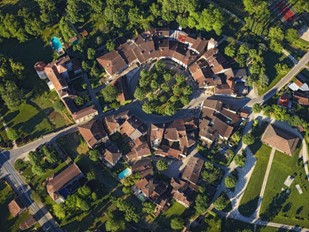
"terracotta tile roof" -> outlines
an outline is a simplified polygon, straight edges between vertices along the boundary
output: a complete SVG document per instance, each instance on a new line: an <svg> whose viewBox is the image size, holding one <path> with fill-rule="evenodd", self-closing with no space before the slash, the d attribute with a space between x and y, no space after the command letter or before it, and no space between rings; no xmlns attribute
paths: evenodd
<svg viewBox="0 0 309 232"><path fill-rule="evenodd" d="M20 199L18 198L17 198L13 200L8 204L8 208L12 216L15 217L24 210L25 207L23 205Z"/></svg>
<svg viewBox="0 0 309 232"><path fill-rule="evenodd" d="M183 192L175 191L173 195L173 198L178 202L187 208L190 207L191 202L189 201Z"/></svg>
<svg viewBox="0 0 309 232"><path fill-rule="evenodd" d="M19 228L20 230L24 230L28 229L33 226L37 222L33 215L30 215L27 219L20 224Z"/></svg>
<svg viewBox="0 0 309 232"><path fill-rule="evenodd" d="M109 115L111 116L107 116L104 118L104 122L106 127L109 134L111 134L117 130L120 125L119 124L115 118L114 115Z"/></svg>
<svg viewBox="0 0 309 232"><path fill-rule="evenodd" d="M64 88L68 87L67 83L66 82L60 75L56 67L51 65L52 64L48 64L45 68L44 70L46 75L53 85L56 91L59 92Z"/></svg>
<svg viewBox="0 0 309 232"><path fill-rule="evenodd" d="M205 40L200 39L202 38L196 38L198 39L194 40L192 45L191 48L195 50L200 54L202 54L205 50L208 42Z"/></svg>
<svg viewBox="0 0 309 232"><path fill-rule="evenodd" d="M97 58L97 60L99 63L106 71L108 73L111 75L113 75L126 68L127 66L126 62L124 60L117 51L114 50L102 56Z"/></svg>
<svg viewBox="0 0 309 232"><path fill-rule="evenodd" d="M139 172L149 168L152 167L152 159L148 158L144 158L142 159L137 161L132 164L131 167L133 173L135 172Z"/></svg>
<svg viewBox="0 0 309 232"><path fill-rule="evenodd" d="M152 154L151 153L151 152L149 148L147 143L145 142L135 148L130 152L126 155L126 156L129 161L140 159L144 157L146 157Z"/></svg>
<svg viewBox="0 0 309 232"><path fill-rule="evenodd" d="M118 148L113 144L109 145L111 146L106 147L104 155L104 159L108 162L113 166L115 165L122 156L122 154Z"/></svg>
<svg viewBox="0 0 309 232"><path fill-rule="evenodd" d="M213 129L218 132L218 134L222 136L224 138L229 138L232 133L232 132L234 128L226 123L227 122L222 121L222 120L215 116L213 120Z"/></svg>
<svg viewBox="0 0 309 232"><path fill-rule="evenodd" d="M200 174L201 171L204 164L204 161L196 157L191 157L187 165L186 166L182 175L182 178L189 181L190 182L194 184L197 184Z"/></svg>
<svg viewBox="0 0 309 232"><path fill-rule="evenodd" d="M299 138L295 135L288 131L278 127L272 124L269 124L264 133L262 137L262 142L278 150L291 156L292 156L295 150L299 140Z"/></svg>
<svg viewBox="0 0 309 232"><path fill-rule="evenodd" d="M170 184L172 187L174 192L175 191L179 190L181 191L185 190L188 186L188 183L184 181L172 178L171 179Z"/></svg>
<svg viewBox="0 0 309 232"><path fill-rule="evenodd" d="M231 120L231 124L235 124L236 123L240 120L240 116L234 112L225 108L223 108L220 113L226 117L230 120Z"/></svg>
<svg viewBox="0 0 309 232"><path fill-rule="evenodd" d="M166 124L151 124L150 141L153 146L153 143L158 143L158 144L162 141L164 133L165 125Z"/></svg>
<svg viewBox="0 0 309 232"><path fill-rule="evenodd" d="M220 85L217 85L215 88L215 94L230 95L234 92L233 91L229 86L230 85L224 84Z"/></svg>
<svg viewBox="0 0 309 232"><path fill-rule="evenodd" d="M222 107L222 102L217 100L206 99L204 102L202 107L205 108L211 109L217 111L221 111Z"/></svg>
<svg viewBox="0 0 309 232"><path fill-rule="evenodd" d="M298 104L302 105L307 106L309 105L309 96L308 92L302 93L304 92L302 92L297 91L293 93L293 97L295 98L298 103Z"/></svg>
<svg viewBox="0 0 309 232"><path fill-rule="evenodd" d="M150 196L153 192L155 187L153 182L153 178L150 176L148 176L138 181L135 186L147 197L151 197Z"/></svg>
<svg viewBox="0 0 309 232"><path fill-rule="evenodd" d="M77 128L84 139L91 148L98 144L102 142L106 142L108 139L107 134L103 126L103 121L99 120L92 120L82 125Z"/></svg>
<svg viewBox="0 0 309 232"><path fill-rule="evenodd" d="M73 113L72 116L72 117L75 121L79 119L83 118L87 116L96 115L98 115L98 111L93 107L95 106L90 106L88 107L87 107L83 109Z"/></svg>
<svg viewBox="0 0 309 232"><path fill-rule="evenodd" d="M287 108L289 105L289 98L286 96L283 95L279 97L279 102L277 103L281 106L283 106Z"/></svg>
<svg viewBox="0 0 309 232"><path fill-rule="evenodd" d="M64 186L75 178L83 174L75 163L73 163L61 172L55 176L49 177L46 185L47 191L55 201L55 199L52 194L58 191Z"/></svg>

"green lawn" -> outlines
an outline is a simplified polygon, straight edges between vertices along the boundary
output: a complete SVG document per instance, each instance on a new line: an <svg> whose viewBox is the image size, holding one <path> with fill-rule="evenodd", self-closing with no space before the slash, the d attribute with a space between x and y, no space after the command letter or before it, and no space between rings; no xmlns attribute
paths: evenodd
<svg viewBox="0 0 309 232"><path fill-rule="evenodd" d="M271 148L263 144L260 148L255 154L255 156L257 160L251 177L240 203L239 210L240 213L245 216L251 216L254 212L256 210L260 192L262 185L267 166L271 149Z"/></svg>
<svg viewBox="0 0 309 232"><path fill-rule="evenodd" d="M170 218L174 216L180 216L186 209L186 207L185 207L181 204L177 202L175 202L164 214L165 217Z"/></svg>
<svg viewBox="0 0 309 232"><path fill-rule="evenodd" d="M15 232L19 231L19 224L25 220L29 215L28 211L25 211L18 216L14 218L13 218L8 209L8 205L15 197L15 195L12 189L7 183L2 180L0 180L0 210L1 214L0 221L0 231L6 231Z"/></svg>
<svg viewBox="0 0 309 232"><path fill-rule="evenodd" d="M286 155L276 151L271 169L270 174L265 191L264 197L261 208L261 216L266 219L276 222L307 227L309 227L309 206L308 202L309 196L309 182L305 178L305 173L301 163L298 163L298 155L300 150L300 146L294 153L292 157ZM282 192L282 188L287 189L284 182L289 175L293 175L296 177L290 187L290 194L285 197ZM299 194L295 186L295 185L299 184L303 192L302 196ZM279 199L278 196L282 196Z"/></svg>

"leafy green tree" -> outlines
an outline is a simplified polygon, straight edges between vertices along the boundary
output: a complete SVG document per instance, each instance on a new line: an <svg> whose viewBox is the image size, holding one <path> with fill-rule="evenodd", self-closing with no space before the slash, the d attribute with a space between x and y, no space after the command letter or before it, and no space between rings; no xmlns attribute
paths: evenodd
<svg viewBox="0 0 309 232"><path fill-rule="evenodd" d="M87 186L83 186L77 189L79 190L77 191L80 196L84 198L89 197L91 193L91 189Z"/></svg>
<svg viewBox="0 0 309 232"><path fill-rule="evenodd" d="M228 206L229 202L229 200L228 200L226 195L224 194L222 194L222 195L218 197L214 203L215 208L218 210L223 210Z"/></svg>
<svg viewBox="0 0 309 232"><path fill-rule="evenodd" d="M37 164L32 164L32 166L31 171L34 172L32 173L36 175L40 175L44 174L44 171L43 167L39 164L41 163L35 163Z"/></svg>
<svg viewBox="0 0 309 232"><path fill-rule="evenodd" d="M74 101L77 106L81 106L84 105L84 99L82 97L78 96L74 98Z"/></svg>
<svg viewBox="0 0 309 232"><path fill-rule="evenodd" d="M235 156L235 159L234 159L237 166L242 167L245 165L246 157L244 154L239 154Z"/></svg>
<svg viewBox="0 0 309 232"><path fill-rule="evenodd" d="M233 58L235 57L237 48L236 45L236 41L234 40L230 43L229 43L227 47L225 47L224 53L228 56L232 57Z"/></svg>
<svg viewBox="0 0 309 232"><path fill-rule="evenodd" d="M97 200L97 196L96 192L92 192L91 194L91 198L94 202L95 201Z"/></svg>
<svg viewBox="0 0 309 232"><path fill-rule="evenodd" d="M182 218L178 217L174 217L171 221L171 224L170 225L173 230L179 230L183 229L184 225L184 220Z"/></svg>
<svg viewBox="0 0 309 232"><path fill-rule="evenodd" d="M238 131L236 131L236 132L232 134L231 138L233 142L237 144L241 139L242 136L240 132Z"/></svg>
<svg viewBox="0 0 309 232"><path fill-rule="evenodd" d="M125 222L125 221L119 218L117 219L115 219L113 215L109 214L108 217L107 222L106 220L105 227L106 231L110 231L115 232L120 231L124 231L126 227Z"/></svg>
<svg viewBox="0 0 309 232"><path fill-rule="evenodd" d="M87 57L89 60L93 60L95 57L95 49L91 48L88 48L87 51Z"/></svg>
<svg viewBox="0 0 309 232"><path fill-rule="evenodd" d="M94 180L96 178L96 174L95 171L92 170L86 174L86 177L88 181Z"/></svg>
<svg viewBox="0 0 309 232"><path fill-rule="evenodd" d="M23 101L23 91L20 89L18 87L13 81L6 81L4 85L0 85L0 94L6 105L7 105L9 109L16 109Z"/></svg>
<svg viewBox="0 0 309 232"><path fill-rule="evenodd" d="M228 188L234 188L236 186L237 180L235 176L234 175L231 175L227 176L224 180L225 186Z"/></svg>
<svg viewBox="0 0 309 232"><path fill-rule="evenodd" d="M153 215L155 209L155 205L151 202L143 202L142 206L143 205L142 211L147 214L149 215Z"/></svg>
<svg viewBox="0 0 309 232"><path fill-rule="evenodd" d="M65 218L66 217L66 213L65 208L62 204L53 204L53 211L56 217L61 220Z"/></svg>
<svg viewBox="0 0 309 232"><path fill-rule="evenodd" d="M263 108L260 104L256 103L255 103L252 108L253 112L256 113L260 113L261 112Z"/></svg>
<svg viewBox="0 0 309 232"><path fill-rule="evenodd" d="M274 51L281 54L283 47L282 43L284 39L284 34L281 28L277 27L271 27L268 35L270 39L270 48Z"/></svg>
<svg viewBox="0 0 309 232"><path fill-rule="evenodd" d="M276 71L278 75L284 75L288 73L289 69L288 65L286 64L281 63L277 63L275 66Z"/></svg>
<svg viewBox="0 0 309 232"><path fill-rule="evenodd" d="M206 195L203 195L199 194L196 198L195 203L195 207L196 213L200 215L200 214L204 214L207 209L209 202L208 204L208 199Z"/></svg>
<svg viewBox="0 0 309 232"><path fill-rule="evenodd" d="M160 171L164 171L168 169L168 163L164 160L159 160L156 164L157 169Z"/></svg>
<svg viewBox="0 0 309 232"><path fill-rule="evenodd" d="M290 29L287 29L286 33L285 38L289 43L294 43L297 39L298 41L299 34L298 36L298 32L297 30L293 28L288 28Z"/></svg>
<svg viewBox="0 0 309 232"><path fill-rule="evenodd" d="M90 150L89 153L89 157L92 161L97 162L99 158L100 154L98 150L94 149L95 150Z"/></svg>
<svg viewBox="0 0 309 232"><path fill-rule="evenodd" d="M112 51L115 50L115 45L113 41L112 40L108 40L106 43L106 48L108 51Z"/></svg>
<svg viewBox="0 0 309 232"><path fill-rule="evenodd" d="M80 210L84 211L88 211L90 208L89 203L88 205L87 201L84 200L78 197L76 199L76 205Z"/></svg>
<svg viewBox="0 0 309 232"><path fill-rule="evenodd" d="M108 85L102 90L101 91L102 94L105 102L112 102L117 101L118 93L118 92L115 86L114 86L110 84Z"/></svg>
<svg viewBox="0 0 309 232"><path fill-rule="evenodd" d="M19 138L19 134L18 133L15 129L11 128L8 128L6 131L8 139L12 141L14 141L18 139Z"/></svg>
<svg viewBox="0 0 309 232"><path fill-rule="evenodd" d="M250 133L246 133L248 134L244 135L242 140L244 144L248 145L252 145L255 141L255 140L254 136Z"/></svg>

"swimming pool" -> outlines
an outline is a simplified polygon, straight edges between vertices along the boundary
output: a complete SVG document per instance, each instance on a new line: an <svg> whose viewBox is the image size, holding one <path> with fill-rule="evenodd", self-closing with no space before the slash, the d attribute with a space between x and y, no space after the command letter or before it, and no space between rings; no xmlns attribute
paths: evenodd
<svg viewBox="0 0 309 232"><path fill-rule="evenodd" d="M132 174L132 172L130 168L126 168L126 169L122 171L122 172L118 174L118 178L121 180Z"/></svg>
<svg viewBox="0 0 309 232"><path fill-rule="evenodd" d="M62 44L59 38L55 37L52 37L51 42L52 48L56 50L58 50L62 49Z"/></svg>

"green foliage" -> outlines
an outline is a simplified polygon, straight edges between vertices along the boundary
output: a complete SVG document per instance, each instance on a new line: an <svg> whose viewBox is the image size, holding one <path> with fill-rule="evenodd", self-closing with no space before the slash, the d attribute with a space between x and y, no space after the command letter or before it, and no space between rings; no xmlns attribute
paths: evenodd
<svg viewBox="0 0 309 232"><path fill-rule="evenodd" d="M106 49L109 51L113 51L115 49L115 45L113 41L112 40L108 40L106 43Z"/></svg>
<svg viewBox="0 0 309 232"><path fill-rule="evenodd" d="M25 168L26 167L26 163L21 159L17 159L14 164L14 168L18 171L19 171Z"/></svg>
<svg viewBox="0 0 309 232"><path fill-rule="evenodd" d="M141 179L141 177L139 173L134 173L136 174L133 174L127 177L123 180L123 185L127 187L133 187L131 186L135 185L136 182Z"/></svg>
<svg viewBox="0 0 309 232"><path fill-rule="evenodd" d="M278 53L281 53L283 48L284 33L283 32L279 27L271 27L268 35L270 39L270 48L274 51Z"/></svg>
<svg viewBox="0 0 309 232"><path fill-rule="evenodd" d="M221 176L220 169L214 166L214 164L208 161L204 163L205 169L201 174L203 180L210 184L214 184Z"/></svg>
<svg viewBox="0 0 309 232"><path fill-rule="evenodd" d="M92 170L86 174L86 177L88 181L94 180L96 178L96 174L94 170Z"/></svg>
<svg viewBox="0 0 309 232"><path fill-rule="evenodd" d="M120 231L124 231L126 227L125 225L125 221L123 221L123 220L119 218L115 219L115 218L112 214L108 214L108 218L105 224L105 227L106 231L110 231L115 232Z"/></svg>
<svg viewBox="0 0 309 232"><path fill-rule="evenodd" d="M246 133L248 134L244 135L242 140L244 144L249 145L253 144L255 142L255 138L254 137L251 133Z"/></svg>
<svg viewBox="0 0 309 232"><path fill-rule="evenodd" d="M13 110L17 108L23 101L23 91L12 81L7 81L3 84L0 83L0 94L3 100L8 107L8 108Z"/></svg>
<svg viewBox="0 0 309 232"><path fill-rule="evenodd" d="M278 75L286 75L288 73L289 69L288 65L283 63L277 63L275 66L276 71Z"/></svg>
<svg viewBox="0 0 309 232"><path fill-rule="evenodd" d="M105 102L107 102L111 103L117 101L118 93L118 92L115 86L114 86L110 84L108 85L102 90L101 91L101 95L102 93Z"/></svg>
<svg viewBox="0 0 309 232"><path fill-rule="evenodd" d="M237 166L242 167L245 165L246 157L244 154L239 154L235 156L234 160Z"/></svg>
<svg viewBox="0 0 309 232"><path fill-rule="evenodd" d="M253 112L256 113L260 113L261 112L263 107L259 104L257 103L255 103L252 108Z"/></svg>
<svg viewBox="0 0 309 232"><path fill-rule="evenodd" d="M170 225L173 230L179 230L183 229L184 225L184 220L182 218L178 217L174 217L171 221L171 224Z"/></svg>
<svg viewBox="0 0 309 232"><path fill-rule="evenodd" d="M8 128L6 131L8 139L12 141L14 141L18 139L19 138L19 134L18 133L15 129L11 128Z"/></svg>
<svg viewBox="0 0 309 232"><path fill-rule="evenodd" d="M232 134L231 138L232 140L235 144L239 143L239 141L240 141L242 136L240 132L238 131L236 131L236 132Z"/></svg>
<svg viewBox="0 0 309 232"><path fill-rule="evenodd" d="M168 163L164 160L159 160L156 164L157 169L160 171L164 171L168 169Z"/></svg>
<svg viewBox="0 0 309 232"><path fill-rule="evenodd" d="M293 28L290 28L286 31L285 38L289 43L294 43L298 38L299 37L298 32L297 30Z"/></svg>
<svg viewBox="0 0 309 232"><path fill-rule="evenodd" d="M227 188L234 188L236 186L237 180L235 176L234 175L230 175L228 176L224 179L224 183Z"/></svg>
<svg viewBox="0 0 309 232"><path fill-rule="evenodd" d="M65 207L64 209L63 204L53 204L53 211L56 217L61 220L65 218L66 214Z"/></svg>
<svg viewBox="0 0 309 232"><path fill-rule="evenodd" d="M120 198L118 198L115 202L114 200L115 205L120 211L124 212L124 217L127 222L135 221L133 222L137 223L139 221L140 217L138 213L137 214L137 209L132 205L131 204L131 203Z"/></svg>
<svg viewBox="0 0 309 232"><path fill-rule="evenodd" d="M77 106L81 106L84 105L84 99L82 97L78 96L74 98L74 101Z"/></svg>
<svg viewBox="0 0 309 232"><path fill-rule="evenodd" d="M100 154L98 150L94 149L95 150L90 150L89 153L89 157L92 161L97 162L99 158Z"/></svg>
<svg viewBox="0 0 309 232"><path fill-rule="evenodd" d="M207 209L209 202L207 201L209 201L206 195L203 195L199 194L196 198L195 203L195 207L196 213L200 215L200 214L204 214Z"/></svg>
<svg viewBox="0 0 309 232"><path fill-rule="evenodd" d="M237 45L235 40L234 40L230 43L229 43L227 47L225 47L224 53L228 56L232 57L233 58L235 57L236 53L237 46L235 45Z"/></svg>
<svg viewBox="0 0 309 232"><path fill-rule="evenodd" d="M57 154L53 149L51 152L50 148L49 150L45 144L42 148L42 151L44 155L45 156L47 161L52 164L56 163L57 161Z"/></svg>
<svg viewBox="0 0 309 232"><path fill-rule="evenodd" d="M142 211L147 214L149 215L153 215L155 209L155 205L151 202L143 202L142 206L143 205Z"/></svg>
<svg viewBox="0 0 309 232"><path fill-rule="evenodd" d="M227 194L222 194L222 195L218 197L214 203L215 208L218 210L222 210L226 208L229 204L230 202L227 196L225 195Z"/></svg>

